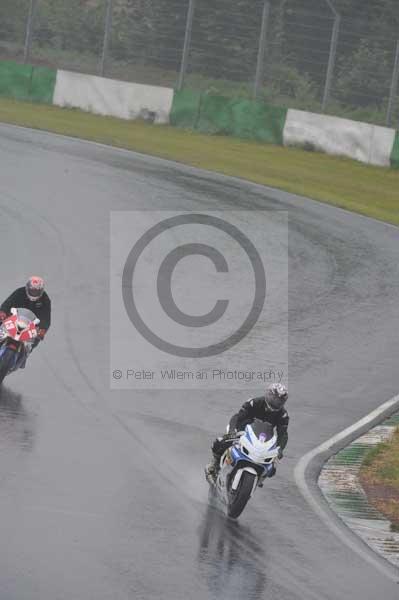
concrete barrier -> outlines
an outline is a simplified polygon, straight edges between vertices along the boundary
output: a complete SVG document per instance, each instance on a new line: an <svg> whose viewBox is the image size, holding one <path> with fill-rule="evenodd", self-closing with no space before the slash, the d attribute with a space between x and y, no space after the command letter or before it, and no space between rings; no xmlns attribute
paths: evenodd
<svg viewBox="0 0 399 600"><path fill-rule="evenodd" d="M53 102L56 106L80 108L85 111L106 116L112 116L124 119L136 119L141 118L160 124L168 123L174 95L173 89L125 82L60 70L57 73Z"/></svg>
<svg viewBox="0 0 399 600"><path fill-rule="evenodd" d="M284 146L307 147L333 155L343 156L355 159L365 163L381 166L390 166L392 149L395 138L395 130L341 118L311 113L289 109L283 133Z"/></svg>

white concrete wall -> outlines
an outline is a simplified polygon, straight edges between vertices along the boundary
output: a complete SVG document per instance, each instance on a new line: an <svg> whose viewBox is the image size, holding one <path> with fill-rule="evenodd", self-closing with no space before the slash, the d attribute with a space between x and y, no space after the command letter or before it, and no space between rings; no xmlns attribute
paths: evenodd
<svg viewBox="0 0 399 600"><path fill-rule="evenodd" d="M58 70L53 102L57 106L79 108L85 111L101 115L118 117L124 119L134 119L141 118L153 120L160 125L168 123L173 100L174 90L169 88L144 85L119 81L78 73Z"/></svg>
<svg viewBox="0 0 399 600"><path fill-rule="evenodd" d="M367 163L382 166L390 166L390 158L395 136L395 130L331 116L322 115L290 109L288 111L283 136L284 146L302 146L310 143L315 149L329 154L349 157Z"/></svg>
<svg viewBox="0 0 399 600"><path fill-rule="evenodd" d="M370 150L369 163L372 164L382 166L391 166L390 160L396 135L396 130L385 127L377 126L372 126L372 132L370 146Z"/></svg>

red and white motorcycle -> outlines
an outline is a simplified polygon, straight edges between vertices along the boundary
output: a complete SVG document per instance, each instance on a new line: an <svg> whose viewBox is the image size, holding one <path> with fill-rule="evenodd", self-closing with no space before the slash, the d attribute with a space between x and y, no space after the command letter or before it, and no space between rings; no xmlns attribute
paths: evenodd
<svg viewBox="0 0 399 600"><path fill-rule="evenodd" d="M0 385L6 376L12 372L17 370L25 364L26 358L31 351L38 337L38 325L40 321L32 311L22 308L11 308L11 315L6 318L0 326Z"/></svg>

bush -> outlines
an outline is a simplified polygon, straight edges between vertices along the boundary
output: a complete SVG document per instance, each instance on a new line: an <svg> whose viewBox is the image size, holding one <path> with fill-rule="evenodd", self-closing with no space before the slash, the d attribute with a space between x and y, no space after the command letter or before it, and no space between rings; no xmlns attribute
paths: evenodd
<svg viewBox="0 0 399 600"><path fill-rule="evenodd" d="M295 67L283 64L273 65L270 71L265 82L264 99L275 104L281 104L305 108L308 110L320 110L320 93L317 86L307 73L300 74Z"/></svg>

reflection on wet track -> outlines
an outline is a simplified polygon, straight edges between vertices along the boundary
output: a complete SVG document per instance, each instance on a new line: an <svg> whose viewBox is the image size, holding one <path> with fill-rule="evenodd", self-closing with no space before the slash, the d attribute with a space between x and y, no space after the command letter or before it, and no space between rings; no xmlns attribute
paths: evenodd
<svg viewBox="0 0 399 600"><path fill-rule="evenodd" d="M229 519L215 507L208 506L199 530L200 538L200 544L198 556L199 569L207 583L209 590L210 598L219 599L223 597L239 600L245 598L249 600L262 598L266 585L266 558L265 553L266 543L261 544L253 537L250 530L236 521Z"/></svg>
<svg viewBox="0 0 399 600"><path fill-rule="evenodd" d="M13 392L11 388L7 387L3 384L0 388L0 453L2 463L11 448L20 449L27 452L32 450L34 441L35 425L34 415L25 408L21 394Z"/></svg>

